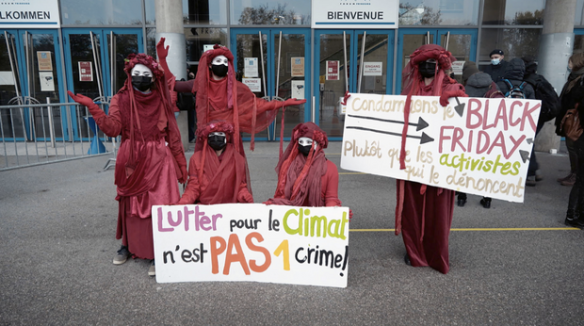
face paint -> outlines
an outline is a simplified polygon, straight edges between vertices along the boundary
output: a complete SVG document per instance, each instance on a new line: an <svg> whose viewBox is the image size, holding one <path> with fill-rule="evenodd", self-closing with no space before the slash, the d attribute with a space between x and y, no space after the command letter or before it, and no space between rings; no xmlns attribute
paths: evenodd
<svg viewBox="0 0 584 326"><path fill-rule="evenodd" d="M143 92L144 92L150 89L153 83L153 76L152 72L149 68L144 65L140 64L136 64L131 70L132 84L135 88Z"/></svg>
<svg viewBox="0 0 584 326"><path fill-rule="evenodd" d="M227 58L223 55L219 55L214 58L213 59L211 63L211 69L213 73L214 74L219 77L224 77L227 75L229 62Z"/></svg>
<svg viewBox="0 0 584 326"><path fill-rule="evenodd" d="M431 78L435 76L436 68L436 62L432 62L426 61L419 64L419 70L422 77L427 78Z"/></svg>
<svg viewBox="0 0 584 326"><path fill-rule="evenodd" d="M305 137L300 137L298 141L298 148L299 152L305 156L307 156L309 153L313 143L313 141L311 138ZM317 146L316 144L315 148L316 150L316 146Z"/></svg>
<svg viewBox="0 0 584 326"><path fill-rule="evenodd" d="M226 137L225 133L221 132L213 132L208 135L208 143L211 148L217 151L223 149L226 145Z"/></svg>

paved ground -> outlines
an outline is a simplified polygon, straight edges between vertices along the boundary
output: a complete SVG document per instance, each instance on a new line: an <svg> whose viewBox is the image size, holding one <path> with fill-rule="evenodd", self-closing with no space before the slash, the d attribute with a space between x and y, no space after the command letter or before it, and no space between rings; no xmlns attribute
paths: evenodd
<svg viewBox="0 0 584 326"><path fill-rule="evenodd" d="M147 275L148 263L137 259L117 267L110 263L119 244L115 239L117 206L114 200L113 170L102 172L106 156L0 172L0 325L157 325L242 324L329 325L333 324L360 325L584 325L584 231L562 228L569 190L554 181L567 173L568 161L566 155L539 154L544 178L535 188L528 188L524 205L493 201L491 210L482 209L477 196L470 196L466 208L455 208L453 228L450 238L450 274L443 275L429 268L412 268L403 263L404 248L401 238L386 230L392 228L395 203L395 180L375 176L340 172L340 198L355 212L350 239L351 253L348 285L346 289L255 283L197 283L159 284ZM275 188L276 176L273 170L277 160L277 143L258 143L255 152L248 152L256 202L271 197ZM339 165L341 143L332 143L326 155ZM496 228L552 228L548 230L496 230ZM457 230L491 228L495 230Z"/></svg>

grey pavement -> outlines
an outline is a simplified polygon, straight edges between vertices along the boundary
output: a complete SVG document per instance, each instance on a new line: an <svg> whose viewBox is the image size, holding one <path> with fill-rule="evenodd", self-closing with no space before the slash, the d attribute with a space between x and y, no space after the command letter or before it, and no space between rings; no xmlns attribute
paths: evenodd
<svg viewBox="0 0 584 326"><path fill-rule="evenodd" d="M401 237L387 230L394 227L395 180L371 175L348 174L340 169L340 198L355 214L351 225L348 287L344 289L276 284L238 282L157 284L155 278L147 277L148 261L132 260L120 266L112 265L112 259L120 244L115 238L117 215L113 170L101 171L108 156L102 156L0 172L0 325L364 325L584 325L584 231L564 228L563 221L570 189L557 183L555 179L568 173L567 155L538 153L544 179L532 188L527 187L525 204L517 204L494 200L490 210L479 206L480 196L470 196L466 207L454 209L453 229L552 228L548 230L452 230L450 237L450 271L446 276L429 268L416 268L405 265L403 259L405 251ZM277 143L257 143L255 153L247 150L255 199L259 202L272 196L276 183ZM330 143L326 156L339 166L341 143Z"/></svg>

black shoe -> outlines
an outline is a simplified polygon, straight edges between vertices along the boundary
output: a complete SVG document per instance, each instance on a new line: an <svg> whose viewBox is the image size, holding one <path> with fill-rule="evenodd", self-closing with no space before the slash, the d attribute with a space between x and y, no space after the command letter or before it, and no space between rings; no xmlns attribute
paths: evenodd
<svg viewBox="0 0 584 326"><path fill-rule="evenodd" d="M565 223L565 225L576 228L580 229L584 229L584 221L580 220L581 219L575 220L566 218Z"/></svg>
<svg viewBox="0 0 584 326"><path fill-rule="evenodd" d="M460 207L464 207L466 203L466 198L458 198L457 203L458 206Z"/></svg>
<svg viewBox="0 0 584 326"><path fill-rule="evenodd" d="M406 252L406 255L404 257L404 261L406 265L411 266L411 262L408 254Z"/></svg>
<svg viewBox="0 0 584 326"><path fill-rule="evenodd" d="M481 199L480 203L485 209L489 209L491 205L491 198L485 197L482 198L484 199Z"/></svg>

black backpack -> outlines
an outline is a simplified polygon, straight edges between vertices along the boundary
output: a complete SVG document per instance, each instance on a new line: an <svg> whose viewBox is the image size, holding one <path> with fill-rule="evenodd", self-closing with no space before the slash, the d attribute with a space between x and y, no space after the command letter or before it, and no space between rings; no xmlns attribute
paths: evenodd
<svg viewBox="0 0 584 326"><path fill-rule="evenodd" d="M507 85L509 89L509 91L508 92L504 94L506 98L513 98L524 99L526 98L524 93L523 90L525 83L526 82L523 82L519 85L515 85L515 86L507 79L502 79Z"/></svg>

